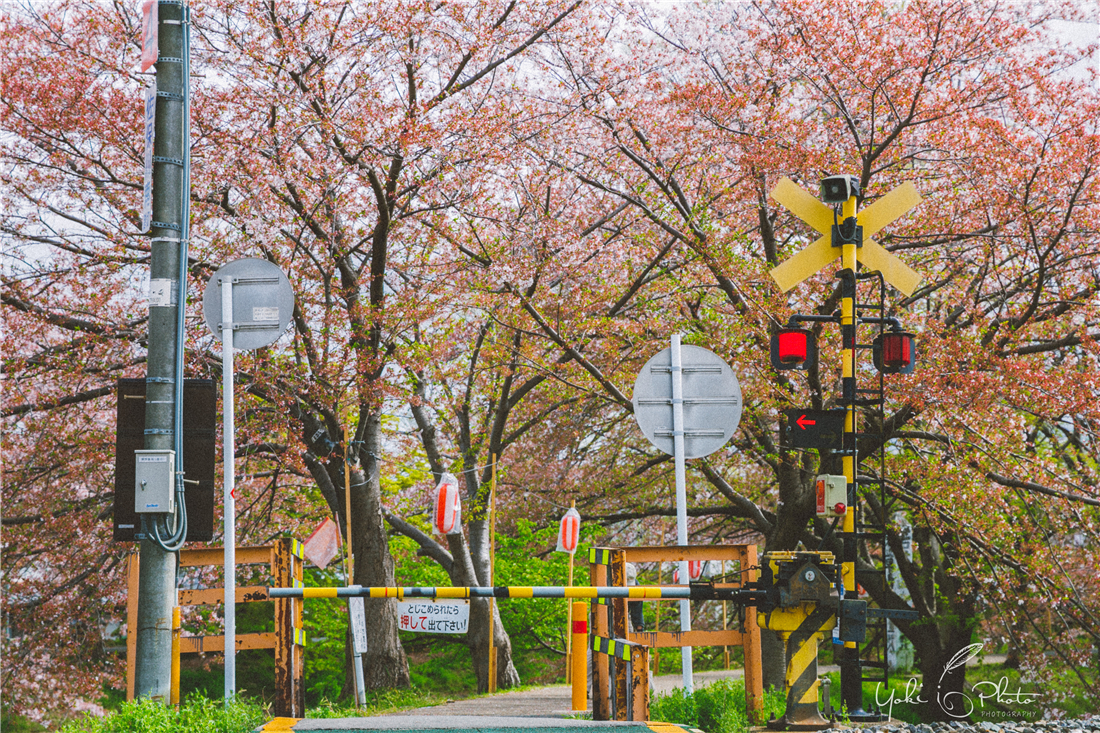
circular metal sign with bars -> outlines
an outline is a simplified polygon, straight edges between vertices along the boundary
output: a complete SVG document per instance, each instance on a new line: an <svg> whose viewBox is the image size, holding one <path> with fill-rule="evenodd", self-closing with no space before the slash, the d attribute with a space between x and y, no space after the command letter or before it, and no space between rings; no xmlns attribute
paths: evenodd
<svg viewBox="0 0 1100 733"><path fill-rule="evenodd" d="M271 344L281 336L289 326L294 306L293 290L287 277L278 266L266 260L255 258L245 258L230 262L223 266L210 278L204 291L203 304L204 321L220 341L222 328L222 281L231 278L232 290L233 348L243 350L250 350Z"/></svg>
<svg viewBox="0 0 1100 733"><path fill-rule="evenodd" d="M733 435L741 419L742 403L739 383L731 368L717 355L706 349L690 345L680 345L681 365L684 453L685 458L703 457L721 448ZM673 402L673 368L671 348L666 348L648 361L636 379L632 400L636 420L645 437L656 447L667 454L674 455Z"/></svg>

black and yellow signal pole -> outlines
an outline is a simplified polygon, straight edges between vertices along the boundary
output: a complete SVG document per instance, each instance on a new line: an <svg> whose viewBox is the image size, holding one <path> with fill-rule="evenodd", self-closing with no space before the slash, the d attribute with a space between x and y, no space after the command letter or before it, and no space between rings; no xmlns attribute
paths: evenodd
<svg viewBox="0 0 1100 733"><path fill-rule="evenodd" d="M841 206L840 225L834 225L831 233L834 248L839 247L842 267L839 274L841 291L840 323L842 347L842 404L846 411L843 437L842 470L847 486L847 506L842 523L842 538L841 577L845 596L858 596L855 572L857 545L855 531L855 517L857 497L856 483L858 462L856 436L857 420L856 416L857 398L856 360L857 326L856 302L858 253L862 238L862 228L857 223L857 191L853 188ZM857 642L845 641L840 657L842 698L850 719L856 721L870 716L863 708L862 681L862 670Z"/></svg>
<svg viewBox="0 0 1100 733"><path fill-rule="evenodd" d="M840 322L842 345L841 373L842 381L842 404L845 409L844 433L841 453L843 474L847 485L847 504L842 524L841 580L845 595L854 599L858 594L855 571L858 535L856 531L857 483L858 462L856 409L858 405L856 358L858 317L856 299L858 267L881 272L884 279L906 295L912 295L922 277L870 237L921 201L914 184L907 183L897 187L863 210L858 210L859 182L852 176L832 176L821 181L824 203L835 205L832 209L788 179L781 179L770 196L820 233L821 237L769 272L782 291L786 292L839 257L841 261L839 276L841 292ZM858 642L846 641L840 659L842 698L851 721L874 720L880 717L863 710L862 674Z"/></svg>

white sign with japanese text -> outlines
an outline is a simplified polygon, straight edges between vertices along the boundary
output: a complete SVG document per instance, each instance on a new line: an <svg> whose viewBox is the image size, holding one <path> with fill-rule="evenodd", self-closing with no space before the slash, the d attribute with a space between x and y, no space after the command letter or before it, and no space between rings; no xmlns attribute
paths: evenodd
<svg viewBox="0 0 1100 733"><path fill-rule="evenodd" d="M447 634L461 634L467 632L469 624L469 602L464 600L424 600L398 601L399 629L406 631Z"/></svg>

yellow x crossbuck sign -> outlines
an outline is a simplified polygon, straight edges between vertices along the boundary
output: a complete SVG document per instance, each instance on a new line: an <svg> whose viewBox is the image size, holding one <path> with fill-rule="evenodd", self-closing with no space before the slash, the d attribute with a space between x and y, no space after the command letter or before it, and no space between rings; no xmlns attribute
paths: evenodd
<svg viewBox="0 0 1100 733"><path fill-rule="evenodd" d="M818 239L770 271L782 292L786 292L833 261L841 255L841 248L832 246L831 228L834 223L834 211L788 178L782 178L770 196L824 236ZM911 296L922 278L896 256L886 250L870 237L917 205L922 199L911 181L897 187L857 214L857 224L862 226L864 239L856 257L867 269L880 271L885 280L907 296Z"/></svg>

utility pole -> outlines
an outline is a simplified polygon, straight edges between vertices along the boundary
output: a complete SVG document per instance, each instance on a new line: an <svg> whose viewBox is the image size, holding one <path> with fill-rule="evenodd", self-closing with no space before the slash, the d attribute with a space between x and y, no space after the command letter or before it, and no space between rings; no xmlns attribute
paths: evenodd
<svg viewBox="0 0 1100 733"><path fill-rule="evenodd" d="M153 206L151 228L151 284L167 288L168 296L150 300L144 448L172 451L178 445L177 390L182 390L182 370L176 369L183 343L178 329L186 290L178 285L181 281L181 247L185 248L186 218L187 156L185 147L188 69L185 35L188 31L182 0L153 0L158 3L159 58L156 63L157 88L153 174ZM170 701L172 610L177 605L176 576L177 556L150 537L143 520L139 553L140 563L137 630L137 651L134 695ZM149 515L150 523L160 521L159 515ZM178 467L183 457L176 455Z"/></svg>

